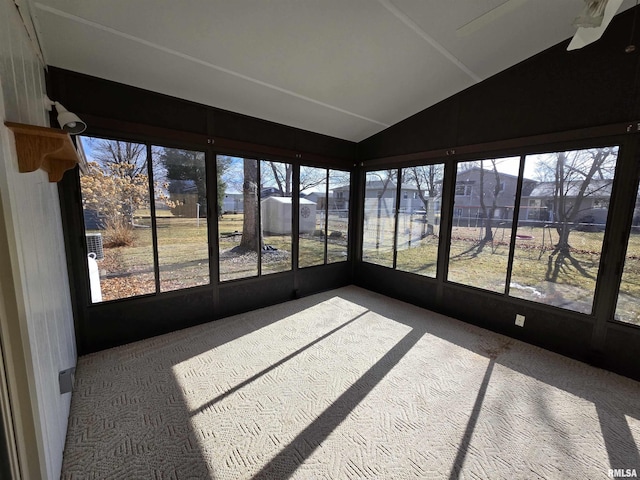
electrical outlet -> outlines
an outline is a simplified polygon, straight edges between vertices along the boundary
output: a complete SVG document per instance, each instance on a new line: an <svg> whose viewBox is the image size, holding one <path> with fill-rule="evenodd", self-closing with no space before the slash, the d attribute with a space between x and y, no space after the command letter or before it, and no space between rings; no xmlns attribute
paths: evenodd
<svg viewBox="0 0 640 480"><path fill-rule="evenodd" d="M520 327L524 327L525 320L525 316L524 315L516 314L515 323L516 325Z"/></svg>
<svg viewBox="0 0 640 480"><path fill-rule="evenodd" d="M75 367L73 367L59 372L59 379L60 393L63 394L67 393L72 392L75 380Z"/></svg>

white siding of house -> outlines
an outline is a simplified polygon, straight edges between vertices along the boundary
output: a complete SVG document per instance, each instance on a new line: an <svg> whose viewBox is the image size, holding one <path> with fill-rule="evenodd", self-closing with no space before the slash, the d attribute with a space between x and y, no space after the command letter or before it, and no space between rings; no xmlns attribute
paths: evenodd
<svg viewBox="0 0 640 480"><path fill-rule="evenodd" d="M12 0L0 0L0 197L2 211L0 229L4 241L0 241L0 307L4 354L7 359L8 380L15 420L21 467L23 478L58 479L60 475L71 395L59 393L58 372L76 365L76 352L70 295L57 188L57 184L49 182L46 172L19 173L13 135L4 125L4 120L48 127L48 115L44 107L45 84L43 67Z"/></svg>

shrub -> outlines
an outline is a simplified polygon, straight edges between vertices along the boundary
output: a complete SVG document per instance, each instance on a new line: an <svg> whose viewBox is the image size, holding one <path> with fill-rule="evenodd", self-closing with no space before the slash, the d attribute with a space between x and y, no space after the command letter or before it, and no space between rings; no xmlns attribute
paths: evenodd
<svg viewBox="0 0 640 480"><path fill-rule="evenodd" d="M115 219L111 219L105 222L104 227L104 248L111 248L127 246L133 246L135 241L134 229L132 225L128 223L122 218L117 218Z"/></svg>

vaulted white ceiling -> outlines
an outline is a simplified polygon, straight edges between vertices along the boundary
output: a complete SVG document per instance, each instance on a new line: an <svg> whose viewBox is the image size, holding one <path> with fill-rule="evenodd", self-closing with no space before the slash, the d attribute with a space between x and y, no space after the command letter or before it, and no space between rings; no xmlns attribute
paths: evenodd
<svg viewBox="0 0 640 480"><path fill-rule="evenodd" d="M508 0L456 0L36 0L31 0L29 5L47 64L344 139L360 141L573 35L572 21L584 6L583 0ZM491 11L495 12L471 24L463 36L456 30ZM634 5L633 0L626 0L620 12Z"/></svg>

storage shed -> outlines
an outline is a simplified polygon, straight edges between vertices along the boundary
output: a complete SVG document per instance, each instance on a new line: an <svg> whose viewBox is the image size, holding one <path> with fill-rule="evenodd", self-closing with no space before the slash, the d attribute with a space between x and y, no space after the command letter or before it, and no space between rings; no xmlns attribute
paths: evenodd
<svg viewBox="0 0 640 480"><path fill-rule="evenodd" d="M261 216L263 229L266 234L291 234L292 230L292 197L268 197L261 202ZM311 233L315 230L316 210L316 204L306 199L300 198L299 203L300 213L299 217L300 233Z"/></svg>

